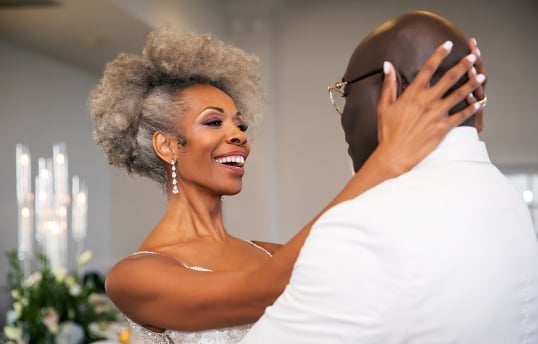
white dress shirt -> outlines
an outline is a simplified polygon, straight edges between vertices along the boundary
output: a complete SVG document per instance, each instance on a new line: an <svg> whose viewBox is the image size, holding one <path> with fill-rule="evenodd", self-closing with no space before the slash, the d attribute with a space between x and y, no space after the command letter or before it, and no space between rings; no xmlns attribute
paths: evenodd
<svg viewBox="0 0 538 344"><path fill-rule="evenodd" d="M450 132L438 148L408 173L385 182L354 199L333 207L317 221L298 258L289 284L283 293L254 326L241 343L301 344L326 343L432 344L436 343L481 344L538 344L538 244L527 207L503 175L490 163L486 149L474 128L459 127Z"/></svg>

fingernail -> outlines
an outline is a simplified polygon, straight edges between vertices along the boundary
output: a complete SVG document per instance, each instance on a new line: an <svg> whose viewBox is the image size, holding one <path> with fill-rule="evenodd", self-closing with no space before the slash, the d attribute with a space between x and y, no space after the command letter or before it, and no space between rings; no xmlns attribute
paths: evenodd
<svg viewBox="0 0 538 344"><path fill-rule="evenodd" d="M477 81L481 84L485 81L486 78L484 74L480 74L476 76Z"/></svg>
<svg viewBox="0 0 538 344"><path fill-rule="evenodd" d="M471 69L471 71L472 75L476 75L477 73L476 68L473 66Z"/></svg>
<svg viewBox="0 0 538 344"><path fill-rule="evenodd" d="M478 102L477 102L473 104L473 106L475 110L479 110L481 108L481 104Z"/></svg>
<svg viewBox="0 0 538 344"><path fill-rule="evenodd" d="M390 70L390 63L387 61L386 60L383 64L383 68L384 74L389 74Z"/></svg>
<svg viewBox="0 0 538 344"><path fill-rule="evenodd" d="M469 96L470 99L475 99L474 94L472 93L470 93Z"/></svg>
<svg viewBox="0 0 538 344"><path fill-rule="evenodd" d="M472 37L471 40L471 41L474 46L474 47L476 50L475 54L479 57L481 56L481 53L479 47L478 49L478 44L476 38Z"/></svg>
<svg viewBox="0 0 538 344"><path fill-rule="evenodd" d="M453 42L451 41L445 41L447 42L443 43L443 47L447 52L451 50L453 46Z"/></svg>
<svg viewBox="0 0 538 344"><path fill-rule="evenodd" d="M469 54L468 56L467 54L467 59L472 63L474 63L476 61L477 57L473 54Z"/></svg>

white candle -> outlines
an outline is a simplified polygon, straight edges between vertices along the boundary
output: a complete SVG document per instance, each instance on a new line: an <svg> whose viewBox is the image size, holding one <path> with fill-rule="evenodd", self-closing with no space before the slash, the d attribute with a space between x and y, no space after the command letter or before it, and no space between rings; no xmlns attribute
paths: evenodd
<svg viewBox="0 0 538 344"><path fill-rule="evenodd" d="M35 212L36 216L36 240L43 246L43 250L47 252L48 241L46 237L50 227L51 227L50 222L53 221L52 213L53 205L53 195L52 168L52 163L51 159L39 158L38 161L38 174L36 178Z"/></svg>
<svg viewBox="0 0 538 344"><path fill-rule="evenodd" d="M46 235L45 239L46 245L46 254L49 260L51 268L54 271L58 270L62 266L60 250L61 243L60 232L59 224L55 221L48 221L46 224Z"/></svg>
<svg viewBox="0 0 538 344"><path fill-rule="evenodd" d="M28 207L21 207L19 211L19 237L18 235L19 244L18 248L20 256L24 259L26 259L28 255L32 253L33 246L32 225L32 218L31 209Z"/></svg>
<svg viewBox="0 0 538 344"><path fill-rule="evenodd" d="M74 176L72 180L72 197L73 201L72 206L72 229L73 237L77 242L81 242L86 237L87 223L87 188L80 180L78 176Z"/></svg>
<svg viewBox="0 0 538 344"><path fill-rule="evenodd" d="M60 268L65 269L67 264L67 207L69 203L68 182L68 161L65 143L57 143L53 145L53 155L52 159L53 167L53 190L54 194L53 203L53 220L55 224L53 236L55 240L54 252L50 253L54 255L55 263L55 268Z"/></svg>
<svg viewBox="0 0 538 344"><path fill-rule="evenodd" d="M31 191L31 159L29 150L27 146L20 144L16 144L16 162L17 198L19 206L24 206L26 202L30 201Z"/></svg>
<svg viewBox="0 0 538 344"><path fill-rule="evenodd" d="M65 143L58 143L53 145L53 163L54 185L54 190L55 200L56 206L63 206L69 203L68 182L68 161Z"/></svg>
<svg viewBox="0 0 538 344"><path fill-rule="evenodd" d="M18 251L20 259L27 260L32 252L33 246L33 239L32 235L33 227L31 214L32 210L31 201L32 201L31 184L31 161L29 149L26 145L18 144L16 146L16 185L18 208Z"/></svg>

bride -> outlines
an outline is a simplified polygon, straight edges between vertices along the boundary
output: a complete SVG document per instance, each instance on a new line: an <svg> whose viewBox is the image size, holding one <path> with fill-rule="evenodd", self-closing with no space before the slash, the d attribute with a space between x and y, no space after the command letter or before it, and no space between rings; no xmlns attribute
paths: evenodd
<svg viewBox="0 0 538 344"><path fill-rule="evenodd" d="M247 133L248 125L254 123L263 99L256 58L209 36L185 32L176 33L164 28L151 33L141 55L122 54L107 65L102 78L90 96L90 108L94 123L94 137L112 165L153 180L164 187L168 201L164 214L151 230L136 252L116 263L107 276L106 287L109 297L128 318L147 343L234 343L239 341L250 327L275 300L287 284L294 262L315 218L285 245L264 242L246 241L231 235L224 226L221 199L222 195L235 195L241 191L243 176L251 147ZM410 112L409 105L387 97L382 97L386 109L380 123L391 133L406 132L405 146L401 144L404 138L394 134L383 138L377 150L363 167L325 209L337 203L354 197L381 182L404 172L422 159L415 146L423 143L420 131L398 130L407 124L392 120L401 114ZM396 76L391 70L385 77L382 94L388 94L395 89ZM448 52L440 47L427 63L431 67L437 67ZM428 85L413 83L407 89L415 89L416 99L427 96ZM438 121L448 121L447 117L429 114L427 108L409 115L439 117ZM438 84L450 89L451 82L444 78ZM443 137L432 138L432 149ZM466 83L467 94L475 88ZM472 115L470 107L465 112L466 117Z"/></svg>

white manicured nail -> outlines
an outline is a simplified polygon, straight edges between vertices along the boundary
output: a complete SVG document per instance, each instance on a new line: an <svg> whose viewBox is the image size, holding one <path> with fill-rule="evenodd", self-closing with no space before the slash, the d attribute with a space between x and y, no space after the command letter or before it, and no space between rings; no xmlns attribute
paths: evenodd
<svg viewBox="0 0 538 344"><path fill-rule="evenodd" d="M486 78L484 74L479 74L478 76L477 74L477 78L476 76L478 82L481 84L485 81Z"/></svg>
<svg viewBox="0 0 538 344"><path fill-rule="evenodd" d="M447 42L443 43L443 47L446 51L450 51L451 50L453 46L453 42L451 41L445 41Z"/></svg>
<svg viewBox="0 0 538 344"><path fill-rule="evenodd" d="M473 54L469 54L468 56L467 54L467 59L472 63L474 63L476 61L477 57Z"/></svg>
<svg viewBox="0 0 538 344"><path fill-rule="evenodd" d="M481 55L481 53L479 48L478 47L477 41L476 38L473 37L472 40L474 45L476 49L475 55L476 54L479 58Z"/></svg>
<svg viewBox="0 0 538 344"><path fill-rule="evenodd" d="M383 64L383 68L384 74L389 74L390 70L390 63L387 61L386 60Z"/></svg>

